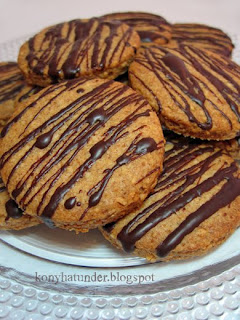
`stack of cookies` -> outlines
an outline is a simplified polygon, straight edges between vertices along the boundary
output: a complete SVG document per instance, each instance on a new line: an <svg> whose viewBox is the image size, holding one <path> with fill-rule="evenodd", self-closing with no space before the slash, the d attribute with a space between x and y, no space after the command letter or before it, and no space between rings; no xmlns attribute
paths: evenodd
<svg viewBox="0 0 240 320"><path fill-rule="evenodd" d="M90 229L99 228L105 238L118 248L146 258L150 261L184 259L204 254L225 241L240 224L240 170L236 161L240 158L240 67L230 59L234 47L230 38L222 30L199 24L171 24L158 15L141 12L122 12L86 19L78 19L45 28L22 45L19 51L18 62L0 62L0 123L1 127L0 154L0 229L16 230L44 223L50 226L77 232L86 232Z"/></svg>

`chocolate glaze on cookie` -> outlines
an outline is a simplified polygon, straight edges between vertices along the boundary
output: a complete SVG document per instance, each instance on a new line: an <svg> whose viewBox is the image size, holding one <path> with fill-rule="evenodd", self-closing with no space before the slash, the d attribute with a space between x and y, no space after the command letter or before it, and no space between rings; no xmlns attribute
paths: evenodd
<svg viewBox="0 0 240 320"><path fill-rule="evenodd" d="M29 83L45 86L49 84L59 82L65 79L72 79L81 76L88 76L97 75L103 78L108 78L112 79L123 73L133 58L136 50L140 44L139 36L128 25L118 22L110 22L97 18L93 18L88 20L82 20L78 19L56 25L48 28L42 31L31 39L21 47L19 54L18 63Z"/></svg>
<svg viewBox="0 0 240 320"><path fill-rule="evenodd" d="M220 150L208 145L200 144L191 140L188 144L187 139L170 141L173 147L165 153L164 170L154 190L146 200L142 208L123 218L116 222L103 227L103 232L107 238L112 242L115 238L126 252L131 252L136 251L144 256L145 249L157 259L171 259L173 258L180 259L188 256L187 249L188 245L186 240L183 247L176 248L182 245L183 240L189 235L193 238L195 230L201 225L203 229L207 229L207 220L215 215L216 223L224 224L224 217L229 215L230 219L229 226L225 227L228 231L232 229L231 233L240 223L239 203L240 201L240 172L235 162ZM144 243L144 237L150 237L151 231L154 238L154 248L148 247ZM208 241L214 246L225 236L217 233L216 238ZM198 255L206 249L201 247L201 243L198 244L199 252L189 252L189 256L194 255ZM161 228L165 235L169 219L172 219L168 234L165 236L161 236ZM217 216L221 210L225 211L221 217L221 221ZM212 195L207 197L206 201L202 201L206 194ZM231 206L235 201L235 208L231 210ZM151 243L150 238L148 238L147 243ZM168 194L165 190L169 190Z"/></svg>
<svg viewBox="0 0 240 320"><path fill-rule="evenodd" d="M23 76L16 62L2 62L0 65L0 131L5 124L11 116L14 111L15 100L20 91L24 87L25 83Z"/></svg>
<svg viewBox="0 0 240 320"><path fill-rule="evenodd" d="M230 37L220 29L214 28L206 25L200 24L188 23L190 24L172 24L172 38L169 44L170 47L178 47L181 43L190 46L195 46L199 48L206 49L229 57L234 47Z"/></svg>
<svg viewBox="0 0 240 320"><path fill-rule="evenodd" d="M8 124L2 132L3 142L15 124L24 123L20 128L18 139L11 148L2 153L1 162L1 168L4 173L9 161L15 161L13 165L5 178L8 186L13 184L16 174L30 156L31 164L11 190L11 194L23 210L27 211L38 198L38 204L33 213L39 215L43 219L52 219L61 204L65 211L69 211L70 218L73 211L79 215L77 222L82 221L91 209L99 204L110 180L120 168L124 167L148 154L155 152L162 153L164 141L161 137L161 129L156 116L152 111L146 100L129 88L117 82L95 79L82 79L65 82L56 86L50 86L27 100L26 105ZM111 165L103 170L101 178L95 177L96 182L86 192L88 203L83 205L80 194L72 194L71 190L81 181L104 156L109 153L109 149L123 140L128 141L131 129L139 120L141 124L132 134L132 139L125 145L126 150L119 154ZM149 179L150 175L156 176L161 169L161 160L157 162L146 174L138 179ZM86 147L91 139L96 139L100 130L104 130L102 135L89 149L83 161L81 157L81 150ZM143 133L148 122L152 117L156 120L157 128L153 127L153 134L147 135ZM46 113L51 104L56 106L61 100L61 105L49 116L45 118L40 114ZM68 92L75 98L64 103L61 97L66 96ZM59 183L67 170L71 170L71 175ZM38 157L32 163L31 154L39 153ZM125 115L116 119L116 115L124 111ZM33 110L32 119L29 115L26 122L26 113L30 114ZM40 123L36 122L37 117L43 119ZM159 133L154 140L156 128ZM72 164L81 160L76 167ZM113 125L108 124L115 118ZM88 89L93 84L92 90Z"/></svg>
<svg viewBox="0 0 240 320"><path fill-rule="evenodd" d="M24 85L24 79L16 62L3 62L1 63L0 64L0 103L6 102L7 100L11 100L15 98Z"/></svg>
<svg viewBox="0 0 240 320"><path fill-rule="evenodd" d="M129 73L131 86L141 92L151 103L158 111L161 119L167 127L178 133L204 139L229 139L236 136L240 126L240 84L239 80L240 74L240 68L233 62L219 55L198 49L193 47L181 46L175 50L156 46L152 46L141 49L130 69ZM142 77L146 75L145 81Z"/></svg>
<svg viewBox="0 0 240 320"><path fill-rule="evenodd" d="M119 13L113 13L105 15L102 18L112 21L116 21L117 20L125 23L130 26L138 33L140 37L142 42L153 42L161 44L165 44L170 40L171 36L171 25L162 17L154 14L143 12L121 12Z"/></svg>

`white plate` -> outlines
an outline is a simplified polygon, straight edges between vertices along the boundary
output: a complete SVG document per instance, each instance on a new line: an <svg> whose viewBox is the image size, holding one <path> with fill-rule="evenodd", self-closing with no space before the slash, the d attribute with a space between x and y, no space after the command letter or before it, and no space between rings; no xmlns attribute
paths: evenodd
<svg viewBox="0 0 240 320"><path fill-rule="evenodd" d="M146 263L146 260L141 258L132 256L118 250L105 240L98 230L91 230L90 232L76 235L74 232L58 229L49 229L47 226L42 225L19 231L11 231L13 232L3 231L0 232L0 239L9 244L19 249L36 256L50 260L67 264L71 264L80 266L97 267L109 267L132 266L138 265Z"/></svg>

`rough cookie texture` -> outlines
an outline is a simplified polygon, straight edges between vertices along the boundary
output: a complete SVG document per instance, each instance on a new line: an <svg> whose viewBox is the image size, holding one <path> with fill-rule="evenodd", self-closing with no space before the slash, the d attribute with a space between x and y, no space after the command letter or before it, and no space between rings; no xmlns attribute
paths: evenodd
<svg viewBox="0 0 240 320"><path fill-rule="evenodd" d="M216 28L201 24L188 23L188 24L182 23L184 24L172 24L172 37L171 41L167 45L168 47L173 48L178 48L179 44L185 44L183 45L193 46L212 51L216 53L224 55L230 57L234 46L230 37L225 33L221 30Z"/></svg>
<svg viewBox="0 0 240 320"><path fill-rule="evenodd" d="M1 178L0 179L0 229L9 230L19 230L40 224L40 220L38 218L29 216L30 215L23 215L23 213L21 209L19 209L15 201L11 199L5 187Z"/></svg>
<svg viewBox="0 0 240 320"><path fill-rule="evenodd" d="M71 79L83 76L89 76L96 75L102 78L106 78L113 79L126 71L128 66L132 61L137 49L140 44L140 39L137 33L131 28L124 23L116 22L108 22L98 18L93 18L88 20L74 20L49 27L41 31L28 41L21 46L19 53L18 62L20 67L26 78L28 83L44 86L61 81L65 79Z"/></svg>
<svg viewBox="0 0 240 320"><path fill-rule="evenodd" d="M53 223L59 227L79 231L86 231L91 228L113 221L139 206L154 187L162 167L164 148L164 141L160 124L157 116L145 99L130 88L118 82L96 78L90 79L82 78L78 80L67 81L47 87L21 103L17 108L13 117L2 132L1 151L1 174L10 194L24 211L33 216L39 215L46 223Z"/></svg>
<svg viewBox="0 0 240 320"><path fill-rule="evenodd" d="M133 28L139 35L143 43L147 43L152 42L160 44L164 44L168 43L171 38L172 34L172 28L170 24L162 17L151 13L141 12L120 12L118 13L113 13L105 15L101 18L103 18L110 21L117 20L125 23Z"/></svg>
<svg viewBox="0 0 240 320"><path fill-rule="evenodd" d="M15 102L15 106L16 106L23 101L35 94L39 92L42 88L42 87L31 85L25 84L16 97Z"/></svg>
<svg viewBox="0 0 240 320"><path fill-rule="evenodd" d="M225 153L229 154L234 160L240 160L240 137L238 137L234 139L222 141L213 141L215 140L207 141L203 141L199 139L195 139L187 138L181 135L176 134L172 131L168 130L164 127L163 130L164 137L166 141L165 150L173 147L173 144L179 145L186 145L193 143L200 144L205 143L209 145L209 146L216 147L220 149Z"/></svg>
<svg viewBox="0 0 240 320"><path fill-rule="evenodd" d="M168 128L176 132L184 135L202 139L207 139L222 140L235 138L240 133L240 67L228 58L209 51L199 49L194 47L180 46L179 49L168 49L160 46L152 45L140 49L134 61L129 68L129 73L130 85L144 96L156 110L159 114L161 122Z"/></svg>
<svg viewBox="0 0 240 320"><path fill-rule="evenodd" d="M164 164L164 170L154 190L140 209L136 210L114 223L104 226L101 230L105 237L116 247L146 258L151 261L161 260L186 259L204 254L217 246L227 239L240 224L240 171L232 158L225 154L221 150L205 144L190 143L185 145L174 141L170 146L167 142Z"/></svg>
<svg viewBox="0 0 240 320"><path fill-rule="evenodd" d="M25 84L24 79L20 70L16 62L1 62L0 65L0 131L2 126L4 126L12 114L14 110L14 105L15 99L20 90L22 89Z"/></svg>

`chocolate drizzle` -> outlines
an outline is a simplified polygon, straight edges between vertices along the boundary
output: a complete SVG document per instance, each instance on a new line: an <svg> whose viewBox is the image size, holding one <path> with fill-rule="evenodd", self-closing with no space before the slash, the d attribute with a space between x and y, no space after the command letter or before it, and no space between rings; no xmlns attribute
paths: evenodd
<svg viewBox="0 0 240 320"><path fill-rule="evenodd" d="M131 253L135 248L136 242L140 239L160 223L172 215L176 214L180 215L179 211L196 199L209 192L218 185L221 188L206 202L201 205L197 210L192 212L157 246L156 250L159 257L164 257L179 244L184 238L187 235L219 210L231 204L240 194L240 181L239 174L236 175L238 168L235 162L228 164L227 163L214 172L216 173L201 181L200 180L208 171L212 167L213 163L217 163L222 155L221 151L212 147L205 145L198 146L194 141L191 145L185 145L181 147L173 146L177 155L173 155L173 149L166 154L164 165L164 170L153 192L146 201L146 205L136 213L136 214L118 233L117 238L121 243L124 250ZM114 228L116 224L111 224L104 227L106 232L111 232ZM163 197L161 192L167 188L173 188L173 190ZM201 160L195 161L200 156Z"/></svg>
<svg viewBox="0 0 240 320"><path fill-rule="evenodd" d="M0 193L5 191L6 189L5 185L4 185L2 180L0 177Z"/></svg>
<svg viewBox="0 0 240 320"><path fill-rule="evenodd" d="M1 63L0 66L0 103L3 103L8 100L13 99L14 99L24 85L24 80L19 68L18 67L17 63L13 62L9 62L5 63Z"/></svg>
<svg viewBox="0 0 240 320"><path fill-rule="evenodd" d="M136 63L141 65L156 76L162 87L169 95L175 107L178 107L188 117L189 121L195 123L201 130L210 130L213 126L213 121L212 116L213 112L217 113L219 118L224 120L229 126L229 131L233 128L232 120L235 116L240 123L240 113L239 109L240 101L239 97L240 91L240 86L235 79L239 78L240 74L240 70L238 66L226 58L205 52L205 51L180 45L179 49L173 50L155 46L143 48L135 59ZM158 106L164 105L164 102L159 95L155 94L142 79L141 75L132 68L130 68L130 80L132 84L134 77L140 84L153 98ZM211 96L215 98L216 94L212 89L210 85L215 87L223 102L219 104L214 100L209 100ZM190 98L195 105L194 109L191 107L186 97ZM205 121L199 121L199 115L204 113ZM197 71L196 75L189 71L192 67ZM200 76L206 78L209 83L209 86L205 81L201 80ZM224 110L227 106L229 109L228 115ZM208 91L210 96L205 96ZM161 114L162 109L160 106L159 110ZM232 110L232 117L229 116Z"/></svg>
<svg viewBox="0 0 240 320"><path fill-rule="evenodd" d="M88 20L82 20L78 19L56 25L51 27L41 34L41 36L37 35L29 40L29 52L25 58L31 71L41 77L46 73L50 78L53 84L64 79L72 79L84 75L90 75L102 72L108 68L112 68L112 62L116 59L121 63L127 47L132 46L134 53L133 42L133 30L119 22L108 22L97 18L93 18ZM40 43L36 48L36 38Z"/></svg>
<svg viewBox="0 0 240 320"><path fill-rule="evenodd" d="M9 220L9 218L18 219L22 217L23 215L23 211L19 208L14 200L11 199L6 202L5 206L7 214L5 221Z"/></svg>
<svg viewBox="0 0 240 320"><path fill-rule="evenodd" d="M123 13L115 13L103 16L104 19L113 20L118 20L123 22L132 27L136 31L137 31L140 37L142 42L155 42L164 43L168 42L170 36L171 28L169 24L163 17L156 15L148 13L140 12L127 12Z"/></svg>
<svg viewBox="0 0 240 320"><path fill-rule="evenodd" d="M76 197L72 197L70 198L69 198L65 201L64 206L65 208L69 210L73 208L76 204Z"/></svg>
<svg viewBox="0 0 240 320"><path fill-rule="evenodd" d="M9 124L5 134L7 134L13 124L24 116L29 109L33 107L33 115L36 105L40 103L51 93L50 103L45 103L28 121L23 129L18 142L9 150L2 155L1 160L2 169L10 159L27 146L25 153L21 156L9 174L7 184L11 181L18 168L31 154L36 147L41 149L39 156L26 173L17 183L12 195L25 211L37 196L41 196L36 212L43 220L49 222L63 198L65 208L69 210L76 206L82 206L73 195L69 199L66 195L94 164L107 153L112 146L129 134L128 130L132 123L136 122L138 118L151 116L147 101L133 91L117 82L100 80L88 80L83 78L65 82L58 85L47 88L35 95L35 100L18 115ZM103 172L103 178L87 193L89 197L89 207L85 209L85 214L89 208L98 204L111 177L115 170L148 153L152 152L158 148L157 144L151 137L142 137L136 130L135 137L127 150L121 156L116 159L116 164ZM124 108L127 108L130 104L135 105L132 112L128 111L121 121L103 131L101 138L93 144L89 151L89 156L79 165L75 169L70 176L59 184L58 182L75 159L81 159L81 150L95 134L99 130L105 128L105 124L115 115ZM63 92L69 90L78 93L75 100L59 109L54 115L47 118L38 126L29 131L30 125L49 105L53 101L57 102ZM93 88L89 91L82 90L82 85L88 87L87 81L93 82ZM50 143L51 147L47 148Z"/></svg>
<svg viewBox="0 0 240 320"><path fill-rule="evenodd" d="M232 42L229 36L222 31L222 30L211 27L205 25L197 24L173 24L173 34L172 39L178 43L187 45L192 46L196 46L218 53L228 56L230 56L233 48Z"/></svg>

